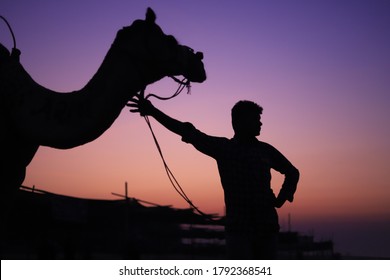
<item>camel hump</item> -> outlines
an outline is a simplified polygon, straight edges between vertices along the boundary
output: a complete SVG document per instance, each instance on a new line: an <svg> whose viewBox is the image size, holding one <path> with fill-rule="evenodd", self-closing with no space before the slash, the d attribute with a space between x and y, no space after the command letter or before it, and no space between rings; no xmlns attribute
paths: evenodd
<svg viewBox="0 0 390 280"><path fill-rule="evenodd" d="M9 51L5 46L4 48L4 45L0 43L0 59L1 59L5 58L4 59L10 56L11 55Z"/></svg>
<svg viewBox="0 0 390 280"><path fill-rule="evenodd" d="M10 57L10 53L6 47L0 43L0 63L4 58L4 60Z"/></svg>
<svg viewBox="0 0 390 280"><path fill-rule="evenodd" d="M4 66L8 61L9 63L10 57L10 53L7 48L0 43L0 66Z"/></svg>

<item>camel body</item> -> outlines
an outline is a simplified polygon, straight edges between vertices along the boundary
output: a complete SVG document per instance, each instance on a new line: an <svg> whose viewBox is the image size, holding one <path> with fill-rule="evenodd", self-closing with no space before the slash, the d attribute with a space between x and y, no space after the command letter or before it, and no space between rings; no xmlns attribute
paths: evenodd
<svg viewBox="0 0 390 280"><path fill-rule="evenodd" d="M155 22L156 17L152 10L148 9L145 20L135 20L132 25L119 30L113 43L97 72L87 84L80 90L67 93L59 93L46 88L35 82L23 67L19 60L12 56L6 48L0 44L0 127L1 131L0 146L2 150L0 176L3 185L1 189L3 199L20 186L24 179L26 168L34 156L39 146L46 146L62 149L68 149L91 142L105 132L117 118L129 99L149 84L153 83L167 76L181 75L194 82L203 82L206 78L201 53L194 53L190 48L178 44L174 37L163 33L161 29Z"/></svg>

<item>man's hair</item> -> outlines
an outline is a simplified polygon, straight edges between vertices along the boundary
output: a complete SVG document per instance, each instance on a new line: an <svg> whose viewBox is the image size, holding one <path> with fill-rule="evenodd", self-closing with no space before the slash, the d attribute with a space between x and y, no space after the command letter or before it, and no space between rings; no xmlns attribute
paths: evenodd
<svg viewBox="0 0 390 280"><path fill-rule="evenodd" d="M231 111L232 120L241 119L246 117L250 115L258 114L258 115L262 114L263 108L256 103L251 101L243 100L236 102Z"/></svg>

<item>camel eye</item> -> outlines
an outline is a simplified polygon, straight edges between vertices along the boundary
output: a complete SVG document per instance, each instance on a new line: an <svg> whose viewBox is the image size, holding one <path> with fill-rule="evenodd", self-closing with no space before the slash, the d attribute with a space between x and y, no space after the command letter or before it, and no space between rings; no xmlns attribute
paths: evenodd
<svg viewBox="0 0 390 280"><path fill-rule="evenodd" d="M194 50L191 48L187 46L183 46L183 48L184 48L189 51L189 52L194 53Z"/></svg>

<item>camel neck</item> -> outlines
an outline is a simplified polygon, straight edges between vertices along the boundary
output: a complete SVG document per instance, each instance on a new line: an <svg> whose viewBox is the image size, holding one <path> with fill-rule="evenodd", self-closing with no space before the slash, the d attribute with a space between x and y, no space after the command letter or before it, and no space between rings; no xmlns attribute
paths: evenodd
<svg viewBox="0 0 390 280"><path fill-rule="evenodd" d="M112 100L114 94L127 98L140 91L146 85L146 73L144 72L139 58L134 55L116 50L112 47L108 52L97 72L87 84L84 88L87 92L96 95L98 92L100 96L106 96Z"/></svg>

